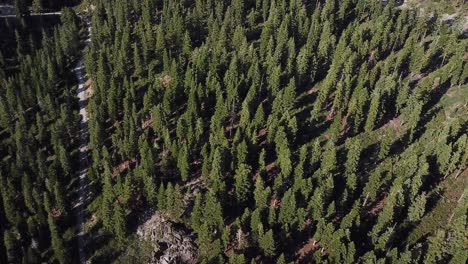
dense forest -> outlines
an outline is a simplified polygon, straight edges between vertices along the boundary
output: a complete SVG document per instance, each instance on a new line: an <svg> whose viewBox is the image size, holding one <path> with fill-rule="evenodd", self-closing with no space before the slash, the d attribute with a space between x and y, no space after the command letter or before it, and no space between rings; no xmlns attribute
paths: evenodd
<svg viewBox="0 0 468 264"><path fill-rule="evenodd" d="M468 163L468 40L453 28L440 23L437 12L430 17L421 14L419 9L397 7L400 1L358 0L93 0L88 14L92 29L91 44L85 50L85 64L91 97L86 108L89 113L89 153L87 179L91 185L92 200L87 207L86 254L91 263L148 263L151 255L134 231L151 215L160 214L191 234L199 252L198 263L467 263ZM1 195L0 216L3 245L0 249L0 263L76 263L77 249L76 236L80 231L74 220L72 198L76 189L79 122L75 76L69 71L83 44L85 26L73 10L66 8L51 34L44 31L40 44L28 37L21 25L15 30L16 56L9 65L0 52L0 189Z"/></svg>
<svg viewBox="0 0 468 264"><path fill-rule="evenodd" d="M78 18L72 10L66 9L60 19L62 24L45 30L39 40L31 34L32 24L23 23L9 23L16 44L15 55L8 60L0 52L0 148L1 166L0 172L1 212L0 216L2 239L0 246L0 263L41 263L55 258L62 262L66 260L66 243L73 238L73 231L66 236L65 233L73 224L67 190L73 176L72 156L76 143L75 139L79 118L75 110L77 102L73 90L73 75L69 70L70 64L79 50L80 42Z"/></svg>

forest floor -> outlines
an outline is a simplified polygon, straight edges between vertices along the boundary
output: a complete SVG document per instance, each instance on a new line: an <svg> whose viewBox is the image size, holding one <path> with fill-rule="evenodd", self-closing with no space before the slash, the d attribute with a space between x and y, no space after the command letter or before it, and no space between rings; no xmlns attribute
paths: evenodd
<svg viewBox="0 0 468 264"><path fill-rule="evenodd" d="M456 207L462 202L463 197L466 193L466 189L468 185L468 168L463 170L459 169L442 182L442 190L436 194L440 196L439 201L431 211L427 215L422 218L420 222L410 234L408 240L409 244L411 245L417 242L422 237L426 236L435 230L444 228L450 224L455 212Z"/></svg>
<svg viewBox="0 0 468 264"><path fill-rule="evenodd" d="M90 195L88 181L86 176L89 165L88 158L88 146L89 142L88 121L89 117L86 108L88 101L89 94L88 91L89 86L85 77L84 62L84 52L82 52L78 61L73 71L75 72L78 82L78 88L76 92L79 99L79 115L81 116L80 129L79 165L80 166L79 173L79 186L77 192L77 198L74 204L74 209L76 210L77 224L80 231L77 236L79 257L79 263L86 263L85 244L85 234L83 231L85 222L85 208ZM86 29L87 37L85 41L85 47L89 46L91 41L90 37L91 31L89 18L83 16L82 18L86 25Z"/></svg>

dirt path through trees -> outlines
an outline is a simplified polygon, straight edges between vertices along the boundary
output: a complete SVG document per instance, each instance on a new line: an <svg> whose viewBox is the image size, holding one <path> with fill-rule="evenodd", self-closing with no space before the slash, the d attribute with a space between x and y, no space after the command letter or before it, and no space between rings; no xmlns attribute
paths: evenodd
<svg viewBox="0 0 468 264"><path fill-rule="evenodd" d="M89 165L88 162L88 146L89 142L88 121L88 115L86 108L88 102L88 98L84 65L84 53L83 51L74 69L78 82L77 96L79 99L79 113L81 117L80 126L79 168L79 186L77 192L77 196L74 208L76 211L77 223L80 231L77 237L78 241L79 263L86 263L84 231L83 230L85 222L85 209L86 201L89 195L88 181L86 176ZM87 37L85 42L86 48L90 43L91 31L89 17L83 16L80 18L86 23Z"/></svg>

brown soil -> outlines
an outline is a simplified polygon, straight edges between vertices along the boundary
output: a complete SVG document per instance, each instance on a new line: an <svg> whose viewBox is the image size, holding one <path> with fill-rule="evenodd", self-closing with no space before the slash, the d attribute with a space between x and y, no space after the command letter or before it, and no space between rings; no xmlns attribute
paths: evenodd
<svg viewBox="0 0 468 264"><path fill-rule="evenodd" d="M86 97L88 98L92 96L94 92L93 85L94 82L91 78L89 79L85 82L85 86L87 91L86 92Z"/></svg>
<svg viewBox="0 0 468 264"><path fill-rule="evenodd" d="M263 129L261 129L258 134L257 138L259 138L264 137L267 133L267 129L265 128Z"/></svg>
<svg viewBox="0 0 468 264"><path fill-rule="evenodd" d="M129 168L136 163L136 160L134 159L130 160L127 160L123 162L117 166L113 169L112 176L116 176L124 171Z"/></svg>
<svg viewBox="0 0 468 264"><path fill-rule="evenodd" d="M56 208L54 208L51 210L52 216L55 220L56 220L61 217L62 213L60 209Z"/></svg>
<svg viewBox="0 0 468 264"><path fill-rule="evenodd" d="M387 199L388 195L384 196L382 200L381 200L373 207L369 210L369 212L370 214L375 216L379 214L382 210L386 203Z"/></svg>
<svg viewBox="0 0 468 264"><path fill-rule="evenodd" d="M166 88L169 87L170 84L172 80L172 77L166 74L162 79L161 81L163 86Z"/></svg>
<svg viewBox="0 0 468 264"><path fill-rule="evenodd" d="M144 129L144 130L152 126L153 121L151 117L149 118L142 123L142 129Z"/></svg>
<svg viewBox="0 0 468 264"><path fill-rule="evenodd" d="M271 200L270 203L270 207L273 208L277 208L281 205L281 201L278 199L275 198Z"/></svg>
<svg viewBox="0 0 468 264"><path fill-rule="evenodd" d="M330 121L334 119L335 113L334 109L333 109L327 114L326 119L328 121Z"/></svg>
<svg viewBox="0 0 468 264"><path fill-rule="evenodd" d="M266 166L267 177L271 179L272 179L277 175L279 174L279 169L275 162L273 162L267 165Z"/></svg>
<svg viewBox="0 0 468 264"><path fill-rule="evenodd" d="M444 186L446 189L446 193L445 191L444 196L452 202L457 203L460 198L463 194L464 188L455 188L453 187L460 186L468 186L468 168L463 169L465 170L456 170L450 177L457 178L453 180L452 186L449 182L445 181L444 182Z"/></svg>
<svg viewBox="0 0 468 264"><path fill-rule="evenodd" d="M314 87L309 90L308 90L307 94L310 94L308 95L313 94L317 92L318 92L319 88L318 86L314 86Z"/></svg>
<svg viewBox="0 0 468 264"><path fill-rule="evenodd" d="M320 243L314 239L312 238L310 238L296 253L297 258L298 256L298 260L301 260L312 252L320 248Z"/></svg>

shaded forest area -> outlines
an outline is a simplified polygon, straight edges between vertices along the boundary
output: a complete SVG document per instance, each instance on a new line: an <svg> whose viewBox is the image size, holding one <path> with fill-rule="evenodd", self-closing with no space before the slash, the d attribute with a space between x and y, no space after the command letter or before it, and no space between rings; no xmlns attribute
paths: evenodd
<svg viewBox="0 0 468 264"><path fill-rule="evenodd" d="M89 104L90 165L88 176L96 197L87 209L91 217L86 225L88 258L91 263L147 263L152 256L134 232L153 212L157 212L194 237L199 251L198 263L463 263L467 262L468 158L468 39L438 21L421 15L418 9L396 8L395 1L361 0L183 0L95 0L91 20L92 35L90 47L86 49L85 66L91 84ZM76 150L78 120L72 82L65 71L76 54L79 42L78 21L63 13L57 35L31 55L19 55L19 70L1 84L0 120L2 129L1 220L9 224L2 229L5 246L0 252L12 262L28 261L40 253L43 260L72 263L65 252L77 254L73 242L73 221L70 217L69 190L73 189L73 154ZM29 245L38 239L42 241L38 250ZM26 81L30 71L36 78Z"/></svg>
<svg viewBox="0 0 468 264"><path fill-rule="evenodd" d="M60 24L60 16L48 16L44 17L38 16L36 17L25 17L21 22L15 18L0 18L0 49L7 67L13 67L18 64L17 60L17 39L30 43L31 50L35 50L35 47L39 46L42 39L42 35L45 34L49 36L53 34L53 31L56 25Z"/></svg>
<svg viewBox="0 0 468 264"><path fill-rule="evenodd" d="M0 57L0 186L1 199L0 230L1 236L0 263L49 263L69 261L74 252L75 220L72 211L71 197L74 186L73 179L76 166L74 161L78 142L77 136L79 120L77 100L74 93L76 80L70 69L80 49L80 21L71 9L64 9L61 17L54 19L43 19L33 20L27 17L23 21L8 20L8 33L15 32L5 45L15 45L1 50ZM15 54L14 61L4 61L3 52ZM36 21L42 21L43 29L29 25Z"/></svg>

